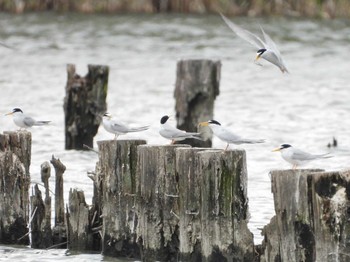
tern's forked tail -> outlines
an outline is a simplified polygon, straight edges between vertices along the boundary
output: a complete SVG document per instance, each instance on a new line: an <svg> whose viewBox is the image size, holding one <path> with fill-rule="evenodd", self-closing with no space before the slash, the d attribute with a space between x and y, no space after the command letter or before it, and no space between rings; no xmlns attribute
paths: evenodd
<svg viewBox="0 0 350 262"><path fill-rule="evenodd" d="M150 126L143 126L141 127L130 128L128 131L129 132L135 132L144 131L148 129L149 129Z"/></svg>
<svg viewBox="0 0 350 262"><path fill-rule="evenodd" d="M40 126L47 125L52 121L37 121L33 124L36 126Z"/></svg>

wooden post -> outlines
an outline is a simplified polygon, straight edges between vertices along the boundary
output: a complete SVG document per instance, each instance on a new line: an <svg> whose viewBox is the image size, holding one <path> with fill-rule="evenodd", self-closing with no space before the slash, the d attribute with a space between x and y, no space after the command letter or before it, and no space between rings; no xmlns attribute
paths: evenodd
<svg viewBox="0 0 350 262"><path fill-rule="evenodd" d="M180 60L177 65L177 73L176 86L174 95L176 100L176 106L177 128L189 131L196 132L199 121L200 122L209 120L213 118L214 101L219 93L219 88L221 67L221 63L218 61L204 60ZM206 147L211 147L212 144L211 139L212 135L207 133L204 137L209 139L205 141L190 139L185 140L185 142L193 146Z"/></svg>
<svg viewBox="0 0 350 262"><path fill-rule="evenodd" d="M138 240L142 250L142 261L177 261L179 254L179 205L178 201L179 195L177 182L178 178L175 171L175 150L177 147L173 145L165 146L150 146L144 145L138 147L139 158L138 162L137 195L141 198L137 201L138 219L138 226L137 230Z"/></svg>
<svg viewBox="0 0 350 262"><path fill-rule="evenodd" d="M70 189L69 196L69 202L67 210L67 227L69 239L68 244L68 248L71 250L81 250L79 251L87 250L91 250L92 244L91 229L89 219L89 208L85 201L84 192L76 189Z"/></svg>
<svg viewBox="0 0 350 262"><path fill-rule="evenodd" d="M200 211L201 225L201 246L203 261L254 261L254 249L253 236L247 226L249 218L247 192L247 180L246 157L244 150L224 151L208 151L198 152L199 163L197 172L202 176L200 188L201 188L201 207Z"/></svg>
<svg viewBox="0 0 350 262"><path fill-rule="evenodd" d="M350 171L340 172L323 172L320 170L285 170L271 172L272 186L272 191L274 195L275 207L276 214L268 225L264 227L264 239L262 247L263 252L260 258L260 261L331 261L349 261L350 246L349 242L350 228L349 222L350 218L349 208L350 204Z"/></svg>
<svg viewBox="0 0 350 262"><path fill-rule="evenodd" d="M106 66L92 65L88 65L88 73L84 78L76 74L75 65L69 64L67 66L68 78L66 88L66 95L64 101L65 123L65 149L84 149L83 144L93 148L93 138L96 134L101 121L101 116L106 110L106 99L107 93L109 68Z"/></svg>
<svg viewBox="0 0 350 262"><path fill-rule="evenodd" d="M49 194L49 184L48 180L50 176L51 172L51 168L49 162L44 162L41 166L41 178L45 188L45 201L43 201L41 192L36 184L34 188L34 194L31 198L31 215L32 219L31 224L31 248L47 248L53 245L52 239L51 220L51 198Z"/></svg>
<svg viewBox="0 0 350 262"><path fill-rule="evenodd" d="M137 146L146 144L146 140L110 140L108 141L98 141L100 156L99 160L100 172L99 170L102 183L102 214L103 218L102 233L102 250L105 255L113 256L140 257L139 248L136 241L136 234L137 216L135 208L136 198L136 180Z"/></svg>
<svg viewBox="0 0 350 262"><path fill-rule="evenodd" d="M9 244L28 244L29 242L28 231L27 224L29 220L29 192L30 178L29 171L31 151L31 133L25 131L21 132L5 132L4 134L0 134L0 243Z"/></svg>
<svg viewBox="0 0 350 262"><path fill-rule="evenodd" d="M204 150L203 148L178 148L176 151L176 176L178 177L179 199L179 239L180 245L179 249L180 255L180 261L201 261L202 254L201 247L201 211L200 213L201 205L201 184L202 174L198 172L198 162L199 162L197 153Z"/></svg>
<svg viewBox="0 0 350 262"><path fill-rule="evenodd" d="M55 245L62 243L65 243L67 239L65 223L64 219L65 215L64 204L64 196L63 191L64 193L63 180L63 174L66 169L65 165L58 159L57 159L52 156L51 163L54 166L55 172L55 224L53 230L53 240ZM63 248L66 246L62 246Z"/></svg>

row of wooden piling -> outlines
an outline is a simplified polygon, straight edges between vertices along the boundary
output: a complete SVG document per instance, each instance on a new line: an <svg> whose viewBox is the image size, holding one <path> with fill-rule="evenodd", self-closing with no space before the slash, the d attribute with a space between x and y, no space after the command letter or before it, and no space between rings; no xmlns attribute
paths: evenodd
<svg viewBox="0 0 350 262"><path fill-rule="evenodd" d="M28 244L30 236L32 248L64 247L80 251L99 250L105 255L119 257L131 257L147 261L348 261L350 252L349 227L350 172L325 172L321 170L300 170L272 171L271 175L276 214L263 229L264 239L262 245L254 246L253 237L247 226L249 218L247 191L247 174L245 150L224 151L177 145L158 146L148 145L142 140L99 141L99 159L93 176L94 192L92 206L87 205L82 190L70 189L68 204L64 210L62 175L66 167L57 159L50 159L56 174L55 205L55 226L51 227L51 198L48 180L51 170L49 162L44 162L41 167L42 180L45 190L43 195L37 184L33 186L32 195L29 199L30 183L29 169L30 159L31 137L30 132L5 132L0 139L0 244Z"/></svg>

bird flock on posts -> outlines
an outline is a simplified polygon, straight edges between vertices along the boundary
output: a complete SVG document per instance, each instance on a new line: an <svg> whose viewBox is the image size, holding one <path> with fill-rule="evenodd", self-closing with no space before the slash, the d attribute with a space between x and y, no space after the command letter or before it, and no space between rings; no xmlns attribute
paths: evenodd
<svg viewBox="0 0 350 262"><path fill-rule="evenodd" d="M223 20L230 29L238 36L254 46L257 50L255 61L258 64L259 59L263 59L278 67L282 73L289 73L289 72L276 45L269 35L260 27L262 32L263 38L257 36L249 31L242 28L231 21L221 13L220 14ZM231 144L239 145L244 144L253 144L264 143L265 139L254 139L242 137L232 132L223 126L216 120L210 120L198 123L198 127L205 126L209 127L214 135L227 144L224 150L225 152ZM294 169L313 160L333 157L328 154L312 154L293 147L289 144L283 144L273 150L281 152L282 158L291 164ZM167 115L161 117L159 134L166 139L171 140L171 145L177 141L181 141L190 138L204 140L202 133L196 132L188 132L179 129L171 125L168 121L170 117ZM106 112L102 117L102 123L105 130L110 133L114 134L115 141L118 136L133 132L140 132L149 129L149 126L132 127L120 121L113 118L112 115ZM39 126L48 125L51 121L37 121L31 117L24 114L20 108L15 108L10 112L5 115L13 115L13 122L21 129L25 129L34 126ZM2 43L0 43L3 47L12 48Z"/></svg>

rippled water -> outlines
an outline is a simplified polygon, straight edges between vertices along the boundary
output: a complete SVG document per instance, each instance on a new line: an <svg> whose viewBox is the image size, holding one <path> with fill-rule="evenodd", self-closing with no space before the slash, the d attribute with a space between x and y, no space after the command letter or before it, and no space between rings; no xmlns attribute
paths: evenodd
<svg viewBox="0 0 350 262"><path fill-rule="evenodd" d="M0 115L18 107L40 120L53 120L53 125L46 127L39 127L31 129L33 138L31 174L33 182L40 182L40 164L51 159L52 153L68 167L65 173L65 193L67 201L69 188L74 187L83 189L90 204L92 195L92 183L85 173L93 170L98 157L94 152L64 151L64 125L63 102L66 80L66 63L77 64L79 74L85 75L87 71L87 64L101 64L110 66L108 101L108 111L127 122L152 125L149 131L128 135L123 138L146 138L149 144L168 144L166 140L158 136L158 121L163 114L174 114L174 103L173 95L177 60L183 59L203 59L222 60L220 94L215 103L215 119L236 133L255 138L266 138L266 144L241 146L247 151L248 173L248 192L251 217L249 226L258 244L261 240L259 228L268 223L274 212L269 175L271 169L285 169L290 167L275 153L271 153L271 149L285 142L314 153L328 152L327 145L335 135L340 147L331 150L334 158L308 164L306 168L316 167L328 170L342 170L350 167L350 138L349 134L350 118L349 68L350 20L336 20L330 21L275 18L264 19L254 18L236 18L235 21L253 32L259 32L259 23L277 43L291 74L282 74L276 67L265 63L262 68L253 63L256 50L233 34L218 16L160 15L111 15L99 16L36 14L17 16L0 14L0 40L16 48L12 50L0 48ZM49 252L0 247L1 253L10 261L27 261L31 257L36 261L54 258L62 260L68 258L64 251ZM16 129L10 117L0 116L0 131ZM100 140L113 138L105 130L100 129L95 140ZM223 148L226 144L214 138L214 147ZM105 259L100 255L89 255L88 259L100 260ZM83 261L87 259L84 255L75 255L76 261Z"/></svg>

